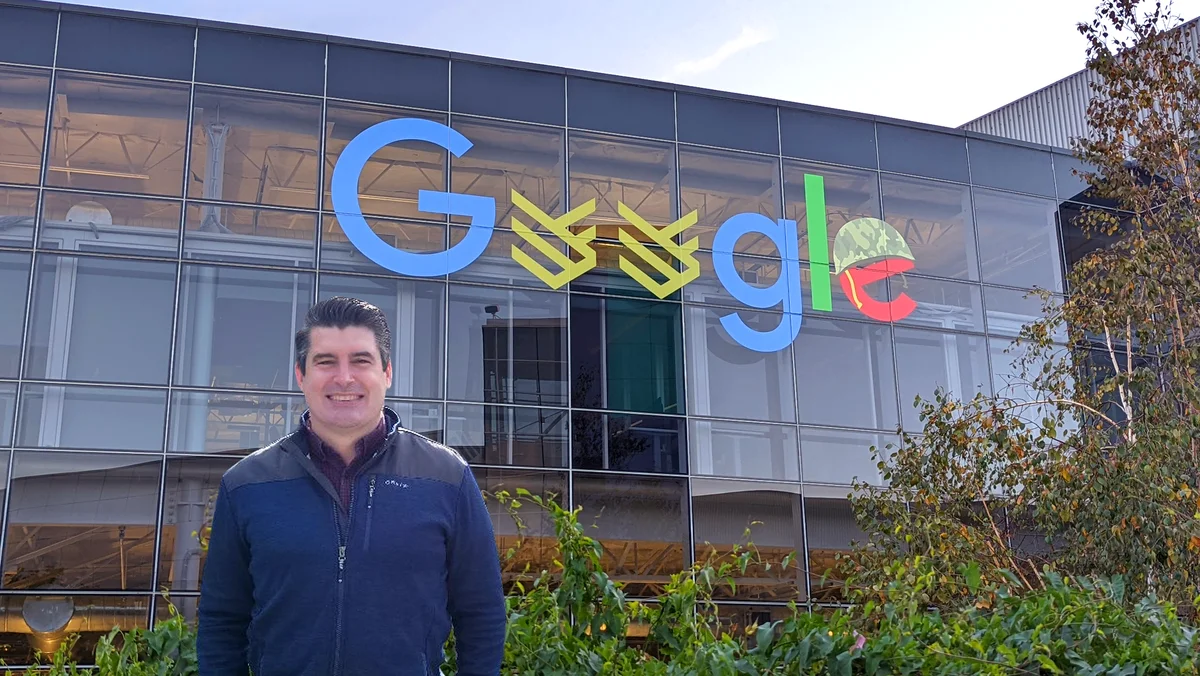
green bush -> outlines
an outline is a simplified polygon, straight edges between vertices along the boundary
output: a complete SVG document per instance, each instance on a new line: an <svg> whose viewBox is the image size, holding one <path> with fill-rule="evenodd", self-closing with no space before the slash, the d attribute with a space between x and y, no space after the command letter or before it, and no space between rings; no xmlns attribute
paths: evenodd
<svg viewBox="0 0 1200 676"><path fill-rule="evenodd" d="M619 675L900 674L1197 674L1197 630L1183 623L1173 607L1152 598L1126 599L1122 579L1068 579L1046 571L1043 588L1031 592L1021 583L983 585L978 570L960 569L959 581L968 587L974 600L968 607L946 611L931 610L921 599L944 576L918 557L887 568L886 603L867 601L850 609L818 614L792 604L785 619L749 629L744 635L731 635L719 622L713 593L758 560L752 545L720 560L707 560L673 577L660 601L647 604L626 599L621 586L600 569L600 543L586 535L576 512L522 491L515 497L502 494L495 497L512 510L530 502L552 514L559 548L557 565L508 597L508 634L503 673L527 675ZM197 673L194 630L176 612L150 630L113 631L100 641L90 668L80 668L69 660L73 645L68 642L36 672L58 676L189 676ZM636 622L649 630L643 645L630 644L626 630ZM454 673L454 638L447 643L447 676Z"/></svg>

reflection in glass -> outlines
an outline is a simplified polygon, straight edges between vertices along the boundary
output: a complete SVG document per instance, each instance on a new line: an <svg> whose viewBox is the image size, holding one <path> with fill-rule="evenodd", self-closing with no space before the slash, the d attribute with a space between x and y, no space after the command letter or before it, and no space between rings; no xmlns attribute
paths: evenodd
<svg viewBox="0 0 1200 676"><path fill-rule="evenodd" d="M987 394L991 393L986 340L983 336L943 333L895 327L896 358L903 426L910 431L921 431L920 410L913 405L918 394L925 402L933 401L936 388L940 388L949 396L962 400L970 399L980 392Z"/></svg>
<svg viewBox="0 0 1200 676"><path fill-rule="evenodd" d="M447 226L443 224L394 221L367 217L365 221L376 235L388 245L411 253L434 253L446 250ZM324 270L341 270L366 273L393 274L366 257L351 244L335 217L327 214L323 218L320 268Z"/></svg>
<svg viewBox="0 0 1200 676"><path fill-rule="evenodd" d="M773 220L780 218L780 160L728 151L684 147L679 147L679 169L681 213L685 215L694 210L698 212L698 222L680 236L685 240L698 236L700 249L711 249L716 230L731 216L745 212L759 213ZM762 255L780 255L773 243L765 235L753 234L739 239L734 252Z"/></svg>
<svg viewBox="0 0 1200 676"><path fill-rule="evenodd" d="M209 392L185 392L177 391L173 393L168 448L170 452L217 454L247 454L270 444L298 428L305 405L302 397L296 396Z"/></svg>
<svg viewBox="0 0 1200 676"><path fill-rule="evenodd" d="M844 224L859 218L881 218L878 173L787 160L784 165L785 218L796 222L798 230L800 259L810 260L809 246L806 181L806 175L818 176L822 179L827 238L826 259L832 262L833 243L837 233Z"/></svg>
<svg viewBox="0 0 1200 676"><path fill-rule="evenodd" d="M7 667L33 664L35 660L44 667L48 661L47 656L52 655L72 637L78 637L67 654L71 664L90 664L94 662L95 648L99 640L115 627L125 631L147 628L147 620L153 595L126 596L90 595L68 596L55 594L51 596L27 595L13 595L0 597L0 611L19 619L26 613L31 617L54 617L60 620L46 632L33 633L26 623L18 623L0 642L0 658Z"/></svg>
<svg viewBox="0 0 1200 676"><path fill-rule="evenodd" d="M511 217L517 214L523 223L535 231L544 229L512 204L511 192L515 190L545 213L555 217L564 213L564 131L513 123L456 118L451 126L472 142L474 146L461 157L451 159L451 191L495 198L498 227L512 228ZM467 218L455 216L455 222L466 222Z"/></svg>
<svg viewBox="0 0 1200 676"><path fill-rule="evenodd" d="M294 389L294 332L302 326L303 317L313 302L313 274L306 273L185 265L181 282L174 377L176 385L275 390Z"/></svg>
<svg viewBox="0 0 1200 676"><path fill-rule="evenodd" d="M33 235L37 209L37 191L30 189L8 188L0 188L0 246L15 247L27 247L33 244ZM4 173L3 160L0 160L0 176ZM5 128L0 121L0 136ZM0 141L0 147L4 147L2 141ZM9 150L5 148L6 156ZM0 116L4 115L0 110Z"/></svg>
<svg viewBox="0 0 1200 676"><path fill-rule="evenodd" d="M572 404L577 407L656 413L682 413L683 385L682 330L679 304L577 295L571 295L571 312Z"/></svg>
<svg viewBox="0 0 1200 676"><path fill-rule="evenodd" d="M517 591L516 584L523 583L526 590L541 572L554 570L554 562L560 558L553 519L548 512L527 499L520 498L521 507L515 509L519 524L510 511L511 505L501 504L497 497L501 492L511 499L518 499L518 489L524 489L548 502L553 502L565 507L567 503L567 480L566 473L474 467L473 472L480 489L484 492L501 561L502 577L506 593Z"/></svg>
<svg viewBox="0 0 1200 676"><path fill-rule="evenodd" d="M1051 296L1049 307L1034 291L1008 289L984 286L983 295L988 333L996 335L1017 336L1025 326L1044 317L1056 314L1064 299L1060 296ZM1055 324L1054 339L1058 342L1066 342L1066 325L1060 322Z"/></svg>
<svg viewBox="0 0 1200 676"><path fill-rule="evenodd" d="M512 465L535 467L568 467L568 414L566 410L517 407L485 406L461 404L449 404L447 409L446 432L447 445L455 449L471 464Z"/></svg>
<svg viewBox="0 0 1200 676"><path fill-rule="evenodd" d="M179 599L174 597L174 592L199 591L206 551L200 543L210 536L211 520L222 474L234 464L234 459L214 458L168 458L167 462L159 554L158 589L166 589L172 594L173 602L185 606L179 610L194 612L195 599Z"/></svg>
<svg viewBox="0 0 1200 676"><path fill-rule="evenodd" d="M884 175L882 179L883 209L884 219L905 238L915 259L915 271L924 275L975 280L979 279L970 191L966 186L910 178Z"/></svg>
<svg viewBox="0 0 1200 676"><path fill-rule="evenodd" d="M803 423L881 429L895 429L898 424L896 384L894 369L891 326L881 323L831 320L810 315L806 317L794 347L796 376L798 384L799 421Z"/></svg>
<svg viewBox="0 0 1200 676"><path fill-rule="evenodd" d="M7 446L11 444L14 425L16 394L17 387L16 383L0 382L0 446Z"/></svg>
<svg viewBox="0 0 1200 676"><path fill-rule="evenodd" d="M31 261L31 255L27 253L0 251L0 289L4 289L4 293L0 293L0 317L5 317L4 321L0 321L0 377L18 377L20 367L22 338L25 321L25 313Z"/></svg>
<svg viewBox="0 0 1200 676"><path fill-rule="evenodd" d="M312 267L314 259L317 215L307 212L229 207L191 202L188 207L185 226L184 258L250 264L268 264L301 267Z"/></svg>
<svg viewBox="0 0 1200 676"><path fill-rule="evenodd" d="M693 479L692 484L692 510L696 561L713 560L717 563L737 563L733 548L740 545L743 551L750 542L764 563L753 562L744 572L739 571L736 589L723 584L713 591L717 597L774 601L803 600L806 590L802 567L804 543L800 487L796 485L705 479ZM790 556L792 560L784 567L784 561Z"/></svg>
<svg viewBox="0 0 1200 676"><path fill-rule="evenodd" d="M1042 370L1050 362L1055 374L1059 373L1058 369L1071 363L1068 348L1056 346L1048 355L1045 351L1032 351L1028 343L1019 344L1008 338L989 338L989 346L992 376L992 383L996 397L1012 407L1009 412L1023 421L1032 429L1039 431L1045 428L1043 419L1057 415L1058 407L1047 402L1058 397L1041 385ZM1074 429L1080 421L1074 410L1068 408L1061 428ZM1074 374L1079 372L1068 368L1064 377L1067 388L1074 388Z"/></svg>
<svg viewBox="0 0 1200 676"><path fill-rule="evenodd" d="M423 190L442 192L446 190L446 171L447 151L435 144L419 141L402 141L389 144L374 153L367 161L358 181L359 207L362 214L399 218L446 220L446 215L422 212L417 208L419 192ZM331 188L333 170L338 158L347 145L364 130L378 123L399 118L413 118L446 123L446 116L382 106L329 101L326 112L326 127L324 209L333 211Z"/></svg>
<svg viewBox="0 0 1200 676"><path fill-rule="evenodd" d="M891 298L896 299L906 295L916 303L916 309L910 314L902 318L893 316L893 321L928 328L982 332L984 328L981 290L978 284L925 278L910 274L901 273L887 279Z"/></svg>
<svg viewBox="0 0 1200 676"><path fill-rule="evenodd" d="M975 218L978 233L983 282L1027 288L1036 287L1053 291L1062 291L1062 266L1057 228L1055 219L1057 207L1056 201L975 188L974 194Z"/></svg>
<svg viewBox="0 0 1200 676"><path fill-rule="evenodd" d="M133 455L27 452L17 452L13 461L12 490L4 563L4 588L9 589L37 589L114 591L152 591L155 530L162 465L162 459Z"/></svg>
<svg viewBox="0 0 1200 676"><path fill-rule="evenodd" d="M690 565L687 486L684 478L644 478L575 473L572 505L583 508L578 520L590 536L598 540L602 549L601 562L603 569L614 579L625 583L625 593L632 597L656 597L663 593L671 575Z"/></svg>
<svg viewBox="0 0 1200 676"><path fill-rule="evenodd" d="M795 422L796 411L791 363L792 347L769 353L752 351L735 342L720 323L720 318L732 311L696 306L685 306L685 336L687 343L688 410L691 415L778 422ZM778 328L784 315L744 310L736 313L753 329L764 332Z"/></svg>
<svg viewBox="0 0 1200 676"><path fill-rule="evenodd" d="M569 139L569 182L571 207L578 207L594 199L597 209L582 223L581 227L597 226L597 239L619 240L618 232L623 229L641 241L649 240L638 228L630 226L618 210L618 205L623 204L643 219L660 228L675 221L674 178L674 152L671 143L617 138L599 134L572 132Z"/></svg>
<svg viewBox="0 0 1200 676"><path fill-rule="evenodd" d="M545 406L564 406L568 404L566 367L567 345L567 298L565 294L514 289L510 290L451 284L449 294L449 326L454 328L449 335L448 397L453 400Z"/></svg>
<svg viewBox="0 0 1200 676"><path fill-rule="evenodd" d="M59 250L165 257L175 258L177 254L181 211L180 202L104 195L46 191L43 198L42 219L39 239L41 247Z"/></svg>
<svg viewBox="0 0 1200 676"><path fill-rule="evenodd" d="M371 278L324 274L320 281L319 300L340 296L354 297L373 304L384 312L391 331L393 379L388 396L426 398L441 398L443 377L446 288L442 283L395 276L386 278Z"/></svg>
<svg viewBox="0 0 1200 676"><path fill-rule="evenodd" d="M837 556L851 550L853 543L865 543L867 535L858 527L848 501L844 499L848 489L841 489L841 497L834 497L836 491L826 495L814 495L814 491L807 489L804 503L807 535L811 598L815 602L835 602L841 600L846 572L837 562Z"/></svg>
<svg viewBox="0 0 1200 676"><path fill-rule="evenodd" d="M446 436L443 421L443 409L441 403L418 401L406 401L386 400L385 405L395 411L399 417L401 426L406 429L420 434L440 443L445 443Z"/></svg>
<svg viewBox="0 0 1200 676"><path fill-rule="evenodd" d="M687 451L685 433L685 422L683 418L598 413L574 411L571 416L574 462L574 468L654 473L686 473Z"/></svg>
<svg viewBox="0 0 1200 676"><path fill-rule="evenodd" d="M798 438L794 427L727 421L692 419L689 423L689 431L693 474L799 481L800 476Z"/></svg>
<svg viewBox="0 0 1200 676"><path fill-rule="evenodd" d="M176 263L122 260L40 254L36 264L25 376L40 379L147 384L166 384L170 357L172 311L175 291Z"/></svg>
<svg viewBox="0 0 1200 676"><path fill-rule="evenodd" d="M553 260L538 250L536 246L511 230L493 230L487 246L480 256L464 269L450 274L450 280L510 286L521 286L546 289L548 285L516 261L513 256L514 249L521 251L552 275L558 275L563 269L560 261ZM561 239L552 235L538 235L544 244L562 254L569 253L567 247ZM466 237L470 229L462 226L451 226L449 233L451 246L456 246ZM521 219L524 224L532 226L531 219ZM565 285L560 285L558 290L565 290Z"/></svg>
<svg viewBox="0 0 1200 676"><path fill-rule="evenodd" d="M45 184L49 186L178 197L182 195L184 165L186 152L189 85L180 83L148 82L127 78L59 72L56 77L50 152Z"/></svg>
<svg viewBox="0 0 1200 676"><path fill-rule="evenodd" d="M41 385L27 383L22 387L21 406L16 445L31 448L65 448L69 449L162 452L163 432L166 409L166 392L160 390L101 387Z"/></svg>
<svg viewBox="0 0 1200 676"><path fill-rule="evenodd" d="M313 209L317 206L321 107L320 100L282 95L225 90L215 87L196 86L195 91L188 196L194 198Z"/></svg>
<svg viewBox="0 0 1200 676"><path fill-rule="evenodd" d="M46 71L4 66L0 66L0 146L3 150L0 160L0 182L35 185L39 183L41 160L45 133L46 113L49 98L50 78Z"/></svg>
<svg viewBox="0 0 1200 676"><path fill-rule="evenodd" d="M883 482L876 464L880 461L872 458L870 447L875 447L882 460L888 458L893 450L886 447L890 444L893 448L899 444L899 436L861 432L808 428L801 427L800 434L804 484L817 483L840 485L851 485L855 480L877 485Z"/></svg>
<svg viewBox="0 0 1200 676"><path fill-rule="evenodd" d="M624 244L599 239L590 245L596 254L596 265L570 283L570 291L651 299L658 299L658 293L649 289L622 269L623 264L631 264L650 279L661 291L670 280L652 263L633 253ZM659 246L646 245L646 249L670 271L681 270L680 262ZM677 290L663 296L661 300L679 300L681 292ZM700 278L683 287L686 291L704 280L702 270ZM579 259L578 255L572 253L572 259ZM697 253L697 259L707 255Z"/></svg>

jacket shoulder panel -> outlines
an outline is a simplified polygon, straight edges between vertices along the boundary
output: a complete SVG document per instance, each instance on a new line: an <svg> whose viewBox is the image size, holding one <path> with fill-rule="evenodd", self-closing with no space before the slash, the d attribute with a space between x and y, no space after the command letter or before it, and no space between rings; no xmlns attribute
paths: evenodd
<svg viewBox="0 0 1200 676"><path fill-rule="evenodd" d="M306 471L285 449L284 445L289 437L284 437L278 441L253 453L237 462L225 472L223 479L229 492L247 485L296 479L306 475Z"/></svg>
<svg viewBox="0 0 1200 676"><path fill-rule="evenodd" d="M416 478L435 480L457 487L461 482L468 463L457 451L420 434L406 429L399 429L391 444L391 448L386 460L380 468L381 471Z"/></svg>

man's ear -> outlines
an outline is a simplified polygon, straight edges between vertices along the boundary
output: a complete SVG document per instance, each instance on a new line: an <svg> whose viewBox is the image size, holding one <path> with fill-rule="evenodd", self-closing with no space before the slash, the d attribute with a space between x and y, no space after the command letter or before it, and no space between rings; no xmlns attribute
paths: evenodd
<svg viewBox="0 0 1200 676"><path fill-rule="evenodd" d="M386 389L389 390L391 389L393 377L393 365L391 360L389 360L385 369L386 385Z"/></svg>
<svg viewBox="0 0 1200 676"><path fill-rule="evenodd" d="M303 386L303 382L304 376L298 363L294 367L296 381L298 386L301 387Z"/></svg>

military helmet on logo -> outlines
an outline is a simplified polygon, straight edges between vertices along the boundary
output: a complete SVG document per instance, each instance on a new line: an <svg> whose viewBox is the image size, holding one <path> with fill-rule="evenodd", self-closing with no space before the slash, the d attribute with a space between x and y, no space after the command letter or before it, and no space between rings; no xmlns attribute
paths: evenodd
<svg viewBox="0 0 1200 676"><path fill-rule="evenodd" d="M882 321L898 321L915 311L916 303L909 296L902 294L888 302L876 300L866 292L865 286L914 268L915 259L908 244L902 235L888 223L876 218L859 218L844 225L835 236L833 255L835 270L844 291L855 307L869 317Z"/></svg>

